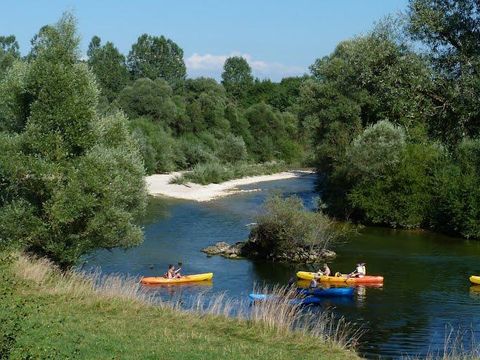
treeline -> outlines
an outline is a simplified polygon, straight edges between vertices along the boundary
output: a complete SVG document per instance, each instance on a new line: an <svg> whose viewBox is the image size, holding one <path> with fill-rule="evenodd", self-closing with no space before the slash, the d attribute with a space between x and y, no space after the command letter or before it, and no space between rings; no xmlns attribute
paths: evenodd
<svg viewBox="0 0 480 360"><path fill-rule="evenodd" d="M299 110L302 127L313 134L312 144L315 148L316 164L323 176L322 198L329 213L342 218L348 218L365 223L407 228L427 228L469 238L480 238L480 72L480 49L479 2L471 0L411 0L407 12L399 19L388 19L378 24L369 34L340 43L332 54L316 61L311 67L312 78L301 87Z"/></svg>
<svg viewBox="0 0 480 360"><path fill-rule="evenodd" d="M101 91L101 110L105 113L119 108L128 116L133 133L140 145L147 173L166 172L182 169L190 169L198 165L213 170L223 165L280 161L290 164L302 162L304 152L297 129L296 105L302 78L285 79L279 83L274 83L269 80L254 79L251 68L245 58L233 57L226 59L221 84L210 78L187 79L182 49L170 39L142 34L125 57L111 42L102 43L100 38L95 35L89 44L87 63L96 77Z"/></svg>

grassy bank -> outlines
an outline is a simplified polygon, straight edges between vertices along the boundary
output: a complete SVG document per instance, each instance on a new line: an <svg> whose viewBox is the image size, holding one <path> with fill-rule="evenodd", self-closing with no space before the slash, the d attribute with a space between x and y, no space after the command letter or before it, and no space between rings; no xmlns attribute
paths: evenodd
<svg viewBox="0 0 480 360"><path fill-rule="evenodd" d="M353 351L345 349L340 340L326 338L320 333L313 335L302 332L293 332L286 326L259 312L249 320L228 318L212 308L209 315L193 311L186 312L167 305L153 305L147 293L142 292L137 283L132 280L112 278L99 288L94 288L92 280L76 274L63 274L55 270L49 263L15 255L8 260L2 259L0 267L0 358L22 359L29 358L45 358L124 359L128 358L149 359L248 359L264 357L279 359L353 359L358 357Z"/></svg>
<svg viewBox="0 0 480 360"><path fill-rule="evenodd" d="M197 164L191 171L187 172L180 176L175 178L171 183L180 184L184 184L190 182L206 185L213 183L219 183L231 180L250 176L269 175L290 169L293 165L288 165L282 162L272 162L255 164L240 162L233 164L223 164L216 162Z"/></svg>

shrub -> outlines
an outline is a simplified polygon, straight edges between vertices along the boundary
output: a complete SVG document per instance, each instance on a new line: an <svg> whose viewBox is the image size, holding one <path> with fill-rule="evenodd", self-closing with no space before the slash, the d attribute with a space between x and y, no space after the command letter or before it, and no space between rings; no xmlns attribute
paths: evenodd
<svg viewBox="0 0 480 360"><path fill-rule="evenodd" d="M430 224L434 229L455 235L460 235L467 238L480 238L480 139L472 140L466 139L459 146L454 154L453 158L435 173L433 188L434 196Z"/></svg>
<svg viewBox="0 0 480 360"><path fill-rule="evenodd" d="M376 224L385 224L395 227L413 228L423 225L428 216L432 195L432 175L442 156L442 148L435 145L408 144L401 154L397 164L381 176L374 174L359 178L347 196L353 207L363 214L363 218L368 222Z"/></svg>
<svg viewBox="0 0 480 360"><path fill-rule="evenodd" d="M252 229L250 235L250 240L254 242L258 251L263 255L288 253L295 250L299 247L306 247L324 249L337 239L342 236L332 220L327 216L321 212L310 212L305 209L301 200L297 197L293 196L284 199L278 196L272 196L265 202L263 212L256 219L256 224Z"/></svg>
<svg viewBox="0 0 480 360"><path fill-rule="evenodd" d="M217 154L218 158L227 163L237 163L235 162L246 160L247 156L247 149L244 140L240 137L235 136L229 133L221 142Z"/></svg>

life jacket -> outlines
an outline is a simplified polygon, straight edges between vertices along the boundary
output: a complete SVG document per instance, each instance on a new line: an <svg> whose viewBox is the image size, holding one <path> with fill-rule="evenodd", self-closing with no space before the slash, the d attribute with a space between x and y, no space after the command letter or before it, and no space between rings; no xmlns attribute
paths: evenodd
<svg viewBox="0 0 480 360"><path fill-rule="evenodd" d="M366 267L364 266L357 266L357 269L356 270L359 275L364 276L366 275Z"/></svg>

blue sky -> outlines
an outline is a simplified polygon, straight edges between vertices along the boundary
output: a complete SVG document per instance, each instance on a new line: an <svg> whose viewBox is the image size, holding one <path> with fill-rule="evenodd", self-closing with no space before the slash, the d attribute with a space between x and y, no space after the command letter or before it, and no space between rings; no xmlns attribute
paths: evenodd
<svg viewBox="0 0 480 360"><path fill-rule="evenodd" d="M10 0L8 6L4 4L3 9L8 9L1 14L0 33L4 35L12 34L16 35L24 54L29 51L30 40L42 25L55 23L64 11L72 11L77 18L82 41L81 50L85 52L91 37L96 34L104 41L112 41L125 55L140 34L164 35L176 41L184 50L189 76L212 76L218 79L225 58L238 53L248 59L256 76L278 80L285 76L301 74L308 71L308 67L316 58L328 55L339 41L367 32L375 22L389 14L394 14L406 9L409 0L213 0L139 0L135 1L111 0L48 0Z"/></svg>

